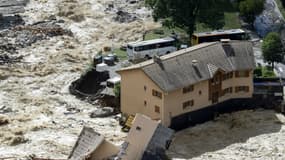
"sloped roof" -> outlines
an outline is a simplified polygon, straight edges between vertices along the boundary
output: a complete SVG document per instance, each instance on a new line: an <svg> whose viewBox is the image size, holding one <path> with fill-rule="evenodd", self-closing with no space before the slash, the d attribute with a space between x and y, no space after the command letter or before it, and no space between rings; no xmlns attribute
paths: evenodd
<svg viewBox="0 0 285 160"><path fill-rule="evenodd" d="M150 79L154 81L161 89L167 92L175 90L205 80L212 78L215 72L219 69L228 72L238 70L242 70L253 69L255 66L253 51L251 43L246 41L232 41L225 43L219 42L205 43L201 44L185 49L160 57L161 61L160 64L156 63L152 60L147 61L121 70L122 71L134 69L142 69ZM196 63L194 64L192 63L193 59Z"/></svg>

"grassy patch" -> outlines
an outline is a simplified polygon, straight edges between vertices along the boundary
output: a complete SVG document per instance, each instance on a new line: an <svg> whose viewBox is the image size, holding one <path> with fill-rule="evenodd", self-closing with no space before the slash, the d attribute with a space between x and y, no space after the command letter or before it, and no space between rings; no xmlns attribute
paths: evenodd
<svg viewBox="0 0 285 160"><path fill-rule="evenodd" d="M182 43L186 43L187 44L189 40L186 31L182 29L177 27L173 29L170 29L164 26L148 32L145 36L145 40L155 39L160 38L166 37L171 35L173 31L181 38ZM239 19L238 12L225 12L225 27L224 25L223 29L234 29L241 28L241 25ZM212 29L207 27L201 23L197 23L196 26L196 31L194 32L206 32L214 30Z"/></svg>
<svg viewBox="0 0 285 160"><path fill-rule="evenodd" d="M114 52L120 60L126 60L128 58L127 55L126 51L122 50L118 48L114 49Z"/></svg>
<svg viewBox="0 0 285 160"><path fill-rule="evenodd" d="M281 0L276 0L276 2L280 11L283 16L284 18L285 16L285 10L282 4Z"/></svg>
<svg viewBox="0 0 285 160"><path fill-rule="evenodd" d="M241 23L240 25L239 17L237 12L226 12L224 13L225 17L225 24L223 28L223 29L227 30L228 29L236 29L241 28ZM196 26L196 31L195 31L196 33L203 32L208 32L214 30L212 29L207 27L203 24L201 23L197 23Z"/></svg>
<svg viewBox="0 0 285 160"><path fill-rule="evenodd" d="M276 77L276 76L274 72L270 66L265 66L267 67L257 67L255 70L255 76L257 77L268 78L272 78Z"/></svg>
<svg viewBox="0 0 285 160"><path fill-rule="evenodd" d="M161 27L148 32L145 37L145 40L155 39L159 38L163 38L169 36L171 36L173 31L180 36L185 36L187 35L186 31L182 29L177 27L173 29L169 29L168 27L163 26Z"/></svg>
<svg viewBox="0 0 285 160"><path fill-rule="evenodd" d="M223 29L234 29L241 28L241 26L238 14L237 12L225 12L225 27L224 25Z"/></svg>

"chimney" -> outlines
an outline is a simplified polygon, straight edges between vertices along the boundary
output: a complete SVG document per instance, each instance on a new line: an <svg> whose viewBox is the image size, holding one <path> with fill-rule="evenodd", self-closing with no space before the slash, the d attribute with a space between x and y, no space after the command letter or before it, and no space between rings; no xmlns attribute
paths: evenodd
<svg viewBox="0 0 285 160"><path fill-rule="evenodd" d="M219 40L223 43L228 43L232 40L228 39L221 39Z"/></svg>
<svg viewBox="0 0 285 160"><path fill-rule="evenodd" d="M161 60L160 55L159 57L156 53L153 57L154 62L160 64L161 62Z"/></svg>
<svg viewBox="0 0 285 160"><path fill-rule="evenodd" d="M192 64L193 66L197 66L198 62L198 61L194 59L193 61L192 59Z"/></svg>
<svg viewBox="0 0 285 160"><path fill-rule="evenodd" d="M156 53L153 57L154 62L158 64L163 71L164 69L164 67L161 59L160 56L159 57Z"/></svg>

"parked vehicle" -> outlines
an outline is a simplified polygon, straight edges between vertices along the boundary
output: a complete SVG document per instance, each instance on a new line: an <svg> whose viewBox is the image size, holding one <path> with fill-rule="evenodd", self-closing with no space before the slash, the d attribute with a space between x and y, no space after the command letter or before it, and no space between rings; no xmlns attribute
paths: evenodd
<svg viewBox="0 0 285 160"><path fill-rule="evenodd" d="M145 41L128 43L127 46L127 51L128 59L131 60L141 59L144 58L149 59L155 55L155 54L159 56L167 54L177 50L177 49L175 46L176 41L175 39L170 37L165 37L167 38L149 40Z"/></svg>
<svg viewBox="0 0 285 160"><path fill-rule="evenodd" d="M97 56L93 58L93 63L95 67L99 64L103 62L103 57L100 55Z"/></svg>
<svg viewBox="0 0 285 160"><path fill-rule="evenodd" d="M118 77L114 77L107 80L107 87L112 88L114 88L116 84L119 84L121 80L121 78L117 76Z"/></svg>
<svg viewBox="0 0 285 160"><path fill-rule="evenodd" d="M243 40L247 39L247 35L245 31L241 29L232 29L228 30L219 30L210 32L194 33L192 36L191 41L192 45L194 45L206 42L212 42L219 41L222 39L239 40Z"/></svg>
<svg viewBox="0 0 285 160"><path fill-rule="evenodd" d="M116 64L114 63L118 61L118 59L116 54L109 54L103 58L105 64L106 62L107 65L111 65L111 66Z"/></svg>

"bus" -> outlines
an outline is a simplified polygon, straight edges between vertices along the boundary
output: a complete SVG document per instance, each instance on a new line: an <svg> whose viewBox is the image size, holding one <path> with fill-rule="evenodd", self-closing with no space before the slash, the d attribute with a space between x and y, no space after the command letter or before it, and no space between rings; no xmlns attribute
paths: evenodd
<svg viewBox="0 0 285 160"><path fill-rule="evenodd" d="M218 30L210 32L194 33L191 38L191 42L193 46L194 45L205 42L210 42L219 41L222 39L239 40L245 40L247 39L247 35L245 31L241 29L232 29L228 30Z"/></svg>
<svg viewBox="0 0 285 160"><path fill-rule="evenodd" d="M167 38L156 39L144 41L136 42L132 42L127 44L127 51L128 59L131 60L143 59L144 58L149 59L155 55L161 56L167 54L168 54L177 50L176 45L176 39L169 37L165 37Z"/></svg>

